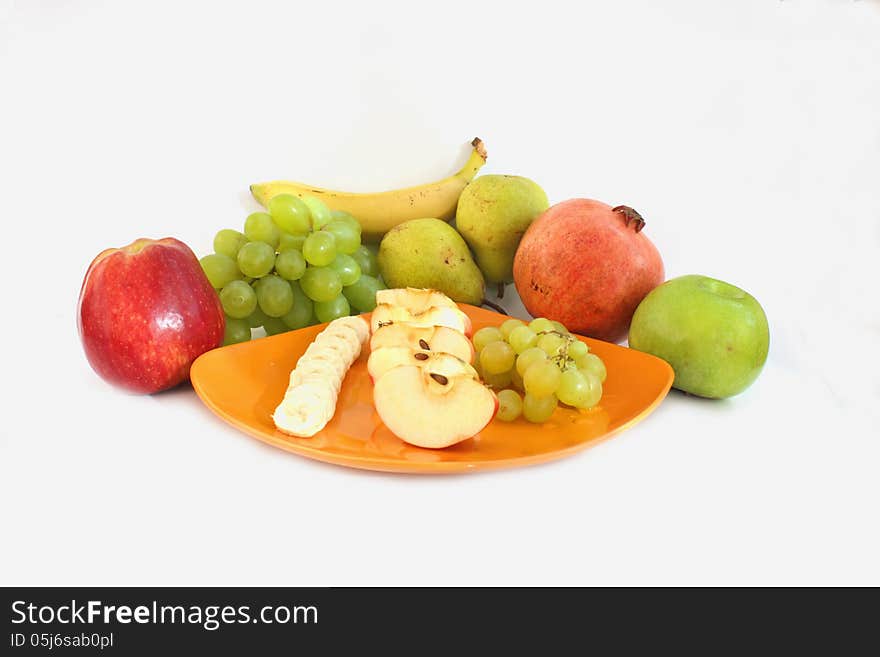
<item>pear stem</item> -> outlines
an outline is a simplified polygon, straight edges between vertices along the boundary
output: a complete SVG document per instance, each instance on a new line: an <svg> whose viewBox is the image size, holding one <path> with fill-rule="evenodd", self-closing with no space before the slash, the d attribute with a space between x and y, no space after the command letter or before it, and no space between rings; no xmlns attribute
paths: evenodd
<svg viewBox="0 0 880 657"><path fill-rule="evenodd" d="M503 282L498 282L497 287L497 298L501 299L504 295L505 289L505 283Z"/></svg>
<svg viewBox="0 0 880 657"><path fill-rule="evenodd" d="M504 308L497 304L489 300L484 298L481 303L481 305L486 306L504 315L508 315L508 312Z"/></svg>

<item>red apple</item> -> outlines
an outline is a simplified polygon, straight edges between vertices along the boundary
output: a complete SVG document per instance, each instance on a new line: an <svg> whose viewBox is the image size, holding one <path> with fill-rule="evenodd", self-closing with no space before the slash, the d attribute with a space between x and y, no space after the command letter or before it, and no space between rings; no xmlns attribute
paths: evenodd
<svg viewBox="0 0 880 657"><path fill-rule="evenodd" d="M223 344L225 320L218 296L207 279L195 255L184 243L172 238L158 240L140 239L125 247L105 250L94 259L87 272L80 293L77 317L79 333L88 360L93 369L108 382L138 393L152 393L173 387L188 379L191 364L200 354Z"/></svg>
<svg viewBox="0 0 880 657"><path fill-rule="evenodd" d="M527 310L535 317L546 317L560 322L573 332L617 343L626 336L635 308L648 293L664 281L664 267L659 252L642 230L645 223L639 214L627 206L612 207L598 201L583 199L573 199L553 206L534 221L523 236L515 256L513 270L516 287Z"/></svg>

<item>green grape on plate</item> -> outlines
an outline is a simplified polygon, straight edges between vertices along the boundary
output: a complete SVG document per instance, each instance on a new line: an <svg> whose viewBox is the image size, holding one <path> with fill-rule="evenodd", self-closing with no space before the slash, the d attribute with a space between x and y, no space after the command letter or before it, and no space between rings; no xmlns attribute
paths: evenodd
<svg viewBox="0 0 880 657"><path fill-rule="evenodd" d="M555 395L551 395L544 397L535 397L527 392L523 398L523 407L522 412L526 420L533 423L543 423L550 419L558 405L558 401Z"/></svg>
<svg viewBox="0 0 880 657"><path fill-rule="evenodd" d="M498 393L499 408L496 415L497 419L507 422L515 420L521 415L523 408L523 400L519 393L514 390L506 389Z"/></svg>
<svg viewBox="0 0 880 657"><path fill-rule="evenodd" d="M514 366L516 358L516 354L507 342L501 340L491 342L485 345L479 353L480 364L483 372L488 375L499 374L510 371Z"/></svg>
<svg viewBox="0 0 880 657"><path fill-rule="evenodd" d="M472 338L472 341L476 352L481 352L488 344L499 341L504 341L504 337L500 329L494 326L488 326L480 329L475 332Z"/></svg>

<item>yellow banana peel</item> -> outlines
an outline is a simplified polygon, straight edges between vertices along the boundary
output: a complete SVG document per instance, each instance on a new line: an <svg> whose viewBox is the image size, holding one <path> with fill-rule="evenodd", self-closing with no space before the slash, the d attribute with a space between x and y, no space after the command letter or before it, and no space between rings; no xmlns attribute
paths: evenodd
<svg viewBox="0 0 880 657"><path fill-rule="evenodd" d="M397 225L411 219L432 217L447 221L454 217L460 194L486 161L487 155L483 142L477 137L471 143L473 149L467 162L458 172L441 180L413 187L375 193L358 193L329 190L298 182L280 180L250 185L251 193L258 202L264 206L277 194L288 193L299 197L312 196L319 199L332 209L348 212L360 222L365 239L376 240Z"/></svg>

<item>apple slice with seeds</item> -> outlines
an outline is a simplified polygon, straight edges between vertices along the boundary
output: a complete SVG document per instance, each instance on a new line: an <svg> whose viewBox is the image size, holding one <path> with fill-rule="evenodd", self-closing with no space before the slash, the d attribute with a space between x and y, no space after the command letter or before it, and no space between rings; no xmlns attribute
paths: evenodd
<svg viewBox="0 0 880 657"><path fill-rule="evenodd" d="M402 364L388 370L376 380L374 388L374 405L380 418L393 433L409 444L427 448L443 448L473 437L491 421L497 411L498 399L494 393L480 382L474 369L466 362L449 354L432 352L425 360L413 358L415 364Z"/></svg>
<svg viewBox="0 0 880 657"><path fill-rule="evenodd" d="M370 346L373 351L384 348L393 347L406 347L415 350L449 353L469 363L474 360L474 349L470 340L459 331L443 326L435 326L425 327L406 322L397 322L381 327L372 335Z"/></svg>

